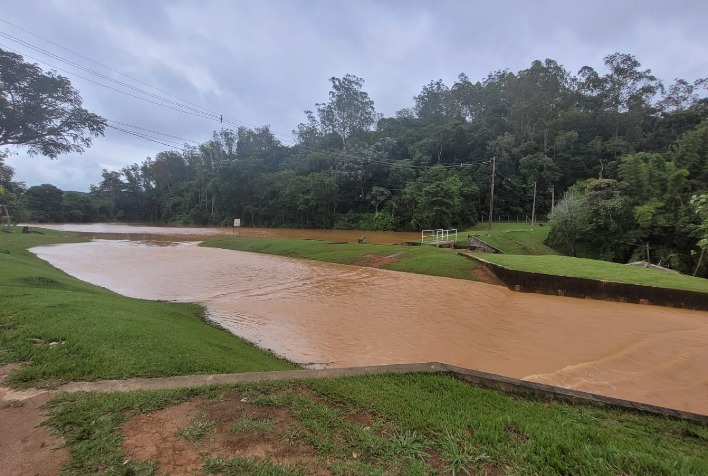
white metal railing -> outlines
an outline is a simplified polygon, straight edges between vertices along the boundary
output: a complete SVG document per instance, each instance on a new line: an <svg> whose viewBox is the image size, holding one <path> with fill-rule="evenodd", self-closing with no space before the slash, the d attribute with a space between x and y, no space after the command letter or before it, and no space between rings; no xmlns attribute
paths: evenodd
<svg viewBox="0 0 708 476"><path fill-rule="evenodd" d="M421 230L421 244L431 243L435 243L453 241L457 241L458 229L437 229L433 230Z"/></svg>

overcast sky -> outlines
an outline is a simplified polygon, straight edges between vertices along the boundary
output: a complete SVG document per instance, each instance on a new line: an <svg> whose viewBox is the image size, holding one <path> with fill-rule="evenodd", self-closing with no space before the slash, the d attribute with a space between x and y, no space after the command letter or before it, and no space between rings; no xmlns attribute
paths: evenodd
<svg viewBox="0 0 708 476"><path fill-rule="evenodd" d="M474 81L483 79L489 72L506 68L515 72L528 67L535 59L553 58L574 74L585 64L603 71L603 57L615 52L630 53L668 85L677 77L691 81L708 75L708 1L600 0L576 2L571 0L454 0L347 0L3 0L0 12L0 48L22 53L26 60L68 77L83 98L85 108L110 120L114 126L146 134L121 123L151 130L149 136L178 144L188 141L204 142L222 125L217 121L146 102L163 100L145 96L142 91L253 127L268 124L280 140L288 144L298 123L305 120L304 112L327 100L331 76L341 77L349 73L361 77L377 111L387 116L413 105L413 99L430 80L441 79L450 86L461 72ZM49 182L64 190L87 191L90 185L100 183L102 169L115 170L146 159L170 147L110 129L83 154L63 155L54 161L42 156L29 157L20 149L6 161L16 170L16 179L30 186ZM133 94L142 100L113 90L106 86ZM90 69L105 76L101 77L77 67ZM121 81L133 90L110 81Z"/></svg>

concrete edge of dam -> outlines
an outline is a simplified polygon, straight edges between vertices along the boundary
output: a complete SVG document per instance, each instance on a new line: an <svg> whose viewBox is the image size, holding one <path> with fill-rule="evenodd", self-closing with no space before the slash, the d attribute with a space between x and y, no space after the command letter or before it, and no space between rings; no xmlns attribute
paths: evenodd
<svg viewBox="0 0 708 476"><path fill-rule="evenodd" d="M330 378L385 374L421 373L445 373L474 386L499 391L506 394L529 396L575 404L579 403L626 410L692 421L708 426L708 416L681 410L621 399L518 379L435 362L427 363L383 365L329 369L256 372L233 374L193 375L158 378L147 378L68 383L57 388L56 392L105 392L173 389L207 385L222 385L249 382L301 379Z"/></svg>

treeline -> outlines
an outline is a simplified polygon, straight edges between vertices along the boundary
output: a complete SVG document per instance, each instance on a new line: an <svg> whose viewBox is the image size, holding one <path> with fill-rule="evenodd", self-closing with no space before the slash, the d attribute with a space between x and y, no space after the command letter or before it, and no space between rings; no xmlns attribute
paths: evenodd
<svg viewBox="0 0 708 476"><path fill-rule="evenodd" d="M316 105L294 132L295 144L286 146L268 127L216 131L209 141L177 151L167 151L117 171L102 171L102 181L87 194L62 193L48 185L19 190L15 183L16 208L24 207L31 220L88 221L112 220L228 226L237 217L245 226L374 229L379 230L464 227L488 218L492 159L495 163L494 220L530 219L535 190L536 216L551 217L553 245L572 254L624 261L645 256L648 243L652 259L686 271L697 264L700 219L689 204L692 195L708 190L708 102L703 93L708 81L678 79L666 86L630 54L607 55L600 71L586 65L574 76L554 60L536 61L522 71L500 70L474 82L462 73L451 86L438 79L424 86L410 107L389 118L379 116L359 77L332 78L328 101Z"/></svg>

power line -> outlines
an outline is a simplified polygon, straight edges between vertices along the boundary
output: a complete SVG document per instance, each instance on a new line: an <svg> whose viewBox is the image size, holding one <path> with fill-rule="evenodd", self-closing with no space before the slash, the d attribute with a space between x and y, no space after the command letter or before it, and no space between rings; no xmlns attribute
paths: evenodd
<svg viewBox="0 0 708 476"><path fill-rule="evenodd" d="M92 83L114 91L132 97L157 105L180 112L198 117L209 119L215 119L201 113L197 113L181 109L157 102L113 87L99 82L76 73L73 73L57 66L35 57L22 53L16 49L0 43L0 47L17 53L47 65L56 70L61 71Z"/></svg>
<svg viewBox="0 0 708 476"><path fill-rule="evenodd" d="M106 127L117 130L124 133L142 138L143 139L157 143L176 150L181 150L181 148L173 145L161 140L153 138L143 134L118 127L107 124Z"/></svg>
<svg viewBox="0 0 708 476"><path fill-rule="evenodd" d="M147 132L171 138L180 140L180 141L192 143L199 144L199 142L164 133L145 128L131 124L118 121L110 119L105 119L108 121L117 124Z"/></svg>
<svg viewBox="0 0 708 476"><path fill-rule="evenodd" d="M239 127L243 125L256 126L224 116L166 91L162 90L75 51L65 47L1 18L2 22L98 65L120 75L180 100L181 102L172 100L116 79L53 53L45 49L4 32L0 30L0 36L46 56L67 64L73 67L138 94L132 93L103 83L74 72L70 71L38 58L19 51L15 48L0 44L4 48L47 65L56 70L61 71L110 90L156 105L204 119L216 120L220 123ZM400 161L386 161L374 159L365 159L367 162L385 166L400 166L412 169L422 170L437 167L452 169L468 167L489 163L489 159L483 159L469 163L426 165L405 164ZM172 148L178 148L163 139L150 138L145 134L132 132L119 127L109 126L114 129L138 137ZM151 133L174 138L187 142L198 143L168 134L117 121L111 121L117 124ZM345 154L338 157L351 158L360 158L356 155ZM284 135L268 129L272 135ZM304 149L306 153L313 150Z"/></svg>
<svg viewBox="0 0 708 476"><path fill-rule="evenodd" d="M94 75L100 78L164 103L149 100L140 96L134 95L87 78L76 73L68 71L12 48L7 48L20 54L41 62L56 69L115 91L158 105L183 112L190 111L195 116L213 120L223 124L239 127L243 126L260 127L255 125L246 123L215 112L168 92L150 85L145 82L123 73L102 63L55 43L3 19L0 19L3 22L78 56L101 66L109 70L168 95L177 98L180 102L172 100L116 79L55 54L47 50L4 32L0 30L0 36L23 46L78 69ZM288 138L288 142L292 142L292 137L272 131L273 134Z"/></svg>
<svg viewBox="0 0 708 476"><path fill-rule="evenodd" d="M137 78L133 77L102 63L80 53L65 47L48 39L43 37L24 28L14 24L4 19L0 18L0 21L35 37L82 58L107 69L115 73L160 92L168 95L188 104L195 106L208 112L210 112L201 106L180 97L169 92L165 91Z"/></svg>
<svg viewBox="0 0 708 476"><path fill-rule="evenodd" d="M41 48L37 47L17 38L0 31L0 37L8 39L39 53L69 65L87 73L95 75L104 80L154 99L170 104L177 108L181 108L204 116L211 119L218 120L219 116L215 113L200 111L201 108L194 108L149 92L137 87L115 79L74 62L61 57ZM54 68L59 69L69 74L76 74L45 62L45 63ZM131 96L143 99L141 96L131 95ZM91 81L83 76L77 75L79 77ZM28 55L24 55L37 60L42 61ZM153 101L147 101L156 104L163 105ZM95 84L104 85L93 80ZM116 91L123 92L114 88L109 88Z"/></svg>

